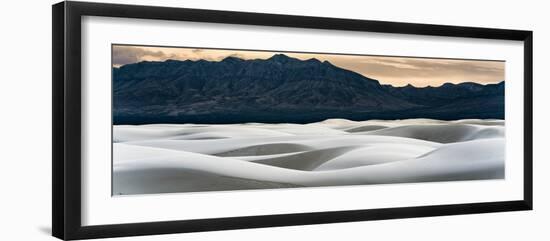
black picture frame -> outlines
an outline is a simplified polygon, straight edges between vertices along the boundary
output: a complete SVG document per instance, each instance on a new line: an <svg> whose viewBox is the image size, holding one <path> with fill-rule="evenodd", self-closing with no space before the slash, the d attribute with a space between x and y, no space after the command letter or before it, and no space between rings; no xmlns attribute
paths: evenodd
<svg viewBox="0 0 550 241"><path fill-rule="evenodd" d="M53 236L64 240L176 233L298 225L435 216L526 210L531 210L533 205L532 178L532 72L533 35L532 31L498 29L407 23L314 17L177 8L80 2L61 2L52 6L53 39L52 44L53 81L52 170L53 179L52 186L52 230ZM81 20L82 16L95 16L184 21L307 28L318 29L359 31L436 36L443 36L524 41L524 190L523 199L497 202L467 203L452 205L443 205L322 212L204 219L89 226L82 226L81 221L81 75Z"/></svg>

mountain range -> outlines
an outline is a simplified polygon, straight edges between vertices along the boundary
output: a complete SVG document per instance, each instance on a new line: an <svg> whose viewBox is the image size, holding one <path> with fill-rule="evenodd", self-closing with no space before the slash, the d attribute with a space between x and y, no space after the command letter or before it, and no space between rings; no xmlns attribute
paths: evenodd
<svg viewBox="0 0 550 241"><path fill-rule="evenodd" d="M447 83L439 87L428 87L418 88L411 85L396 87L381 84L376 80L336 66L327 61L320 61L316 59L301 60L281 54L277 54L267 59L246 60L235 57L228 57L220 61L188 60L144 61L113 68L113 116L114 124L175 123L212 123L273 122L306 123L332 118L343 118L355 120L381 119L428 118L449 120L471 118L504 118L504 81L497 84L483 85L471 82L456 84Z"/></svg>

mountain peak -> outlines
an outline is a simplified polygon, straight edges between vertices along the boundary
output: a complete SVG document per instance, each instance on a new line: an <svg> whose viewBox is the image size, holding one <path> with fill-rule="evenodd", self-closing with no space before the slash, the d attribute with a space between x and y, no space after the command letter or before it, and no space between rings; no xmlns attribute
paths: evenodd
<svg viewBox="0 0 550 241"><path fill-rule="evenodd" d="M181 60L171 59L167 59L163 61L167 63L176 62L183 62Z"/></svg>
<svg viewBox="0 0 550 241"><path fill-rule="evenodd" d="M446 82L439 87L450 87L455 86L455 84L448 82Z"/></svg>
<svg viewBox="0 0 550 241"><path fill-rule="evenodd" d="M231 56L228 56L223 59L222 58L222 62L227 62L244 61L244 60L238 57L233 56L229 55Z"/></svg>
<svg viewBox="0 0 550 241"><path fill-rule="evenodd" d="M288 62L290 60L295 58L292 58L284 54L276 54L274 55L268 59L268 60L284 63L284 62Z"/></svg>
<svg viewBox="0 0 550 241"><path fill-rule="evenodd" d="M311 58L304 61L316 63L321 63L321 61L316 58Z"/></svg>
<svg viewBox="0 0 550 241"><path fill-rule="evenodd" d="M473 82L461 82L463 83L459 83L458 85L469 86L481 86L481 84Z"/></svg>

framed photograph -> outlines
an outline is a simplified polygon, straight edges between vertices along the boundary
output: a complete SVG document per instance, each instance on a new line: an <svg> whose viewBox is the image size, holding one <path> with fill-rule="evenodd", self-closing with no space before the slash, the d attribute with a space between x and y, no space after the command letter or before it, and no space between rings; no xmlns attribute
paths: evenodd
<svg viewBox="0 0 550 241"><path fill-rule="evenodd" d="M374 220L524 210L532 210L532 31L527 31L237 12L78 2L67 1L53 5L53 235L61 239L79 239Z"/></svg>

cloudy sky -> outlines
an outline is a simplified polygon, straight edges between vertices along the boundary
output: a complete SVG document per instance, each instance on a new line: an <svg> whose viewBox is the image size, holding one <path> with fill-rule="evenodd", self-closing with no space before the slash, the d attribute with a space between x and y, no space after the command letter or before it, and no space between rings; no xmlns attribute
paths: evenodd
<svg viewBox="0 0 550 241"><path fill-rule="evenodd" d="M114 45L112 50L113 58L113 65L117 67L127 64L143 61L163 61L168 59L181 60L194 60L203 59L213 61L219 61L226 57L231 56L247 59L266 59L275 54L282 53L288 56L304 60L314 58L324 61L328 61L335 65L361 74L367 77L375 79L384 84L390 84L394 86L403 86L409 84L419 87L430 86L439 86L447 82L455 83L468 82L475 82L483 84L496 83L504 80L504 73L505 61L489 61L444 59L400 57L318 54L262 51L223 50L213 49L185 48L150 47Z"/></svg>

